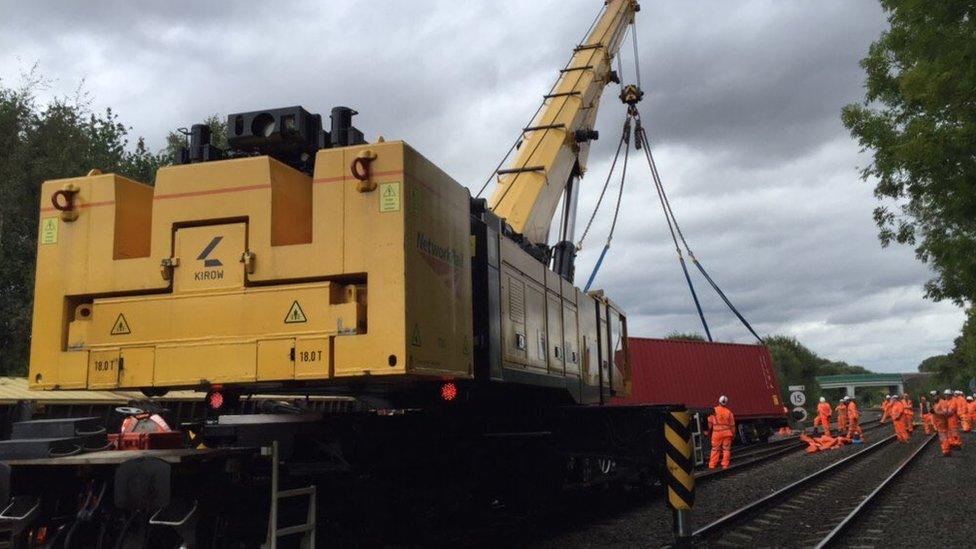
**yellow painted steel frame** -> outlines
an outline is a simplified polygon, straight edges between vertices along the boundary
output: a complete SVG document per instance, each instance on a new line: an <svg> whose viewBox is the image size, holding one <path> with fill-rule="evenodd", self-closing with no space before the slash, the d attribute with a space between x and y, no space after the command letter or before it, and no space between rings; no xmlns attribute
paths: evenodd
<svg viewBox="0 0 976 549"><path fill-rule="evenodd" d="M546 243L555 210L574 168L577 164L582 175L585 171L589 145L586 140L577 143L575 132L581 129L592 129L603 90L610 81L613 57L617 52L626 30L639 6L636 0L607 0L605 9L584 42L576 49L569 65L562 73L551 95L547 96L540 112L527 130L517 155L509 168L517 171L500 175L489 205L493 212L533 243Z"/></svg>
<svg viewBox="0 0 976 549"><path fill-rule="evenodd" d="M43 184L29 382L33 389L181 388L220 383L307 381L311 383L394 376L465 379L472 376L469 192L401 141L318 151L313 177L264 156L168 167L159 170L155 188L112 174L51 181ZM367 185L352 177L349 164L360 154L374 155ZM53 193L68 190L75 208L63 213L50 206Z"/></svg>

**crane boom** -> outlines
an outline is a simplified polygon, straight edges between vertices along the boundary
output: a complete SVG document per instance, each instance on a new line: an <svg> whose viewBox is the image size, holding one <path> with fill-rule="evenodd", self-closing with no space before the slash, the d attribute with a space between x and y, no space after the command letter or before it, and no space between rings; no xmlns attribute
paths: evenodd
<svg viewBox="0 0 976 549"><path fill-rule="evenodd" d="M600 17L582 44L576 47L571 62L562 70L554 90L544 98L544 105L530 125L523 129L524 139L514 160L509 167L498 171L498 184L489 204L496 215L503 218L518 233L534 244L546 244L553 216L562 194L571 183L571 179L584 173L590 140L596 137L593 127L604 86L617 79L612 70L612 61L618 50L626 30L639 6L636 0L608 0Z"/></svg>

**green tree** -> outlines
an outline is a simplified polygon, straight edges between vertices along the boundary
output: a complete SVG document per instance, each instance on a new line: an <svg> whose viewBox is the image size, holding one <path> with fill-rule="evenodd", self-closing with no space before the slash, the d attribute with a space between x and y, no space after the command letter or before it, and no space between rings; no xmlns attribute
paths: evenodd
<svg viewBox="0 0 976 549"><path fill-rule="evenodd" d="M883 203L873 212L883 246L896 242L915 246L917 258L931 265L937 275L925 285L927 296L937 300L949 299L961 305L976 303L976 134L976 0L880 0L890 26L870 47L867 57L860 62L867 75L865 101L844 107L841 120L861 146L872 154L871 163L861 171L864 179L876 181L875 194Z"/></svg>
<svg viewBox="0 0 976 549"><path fill-rule="evenodd" d="M922 361L918 367L919 371L933 374L926 385L926 390L936 390L940 391L946 388L968 390L970 381L976 377L976 309L970 308L967 312L967 317L960 334L954 341L953 349L948 353L929 357Z"/></svg>
<svg viewBox="0 0 976 549"><path fill-rule="evenodd" d="M695 341L702 342L706 341L704 337L697 333L684 333L676 331L673 331L666 336L665 339L672 340Z"/></svg>
<svg viewBox="0 0 976 549"><path fill-rule="evenodd" d="M783 402L788 402L788 385L804 385L806 389L805 393L808 400L807 408L813 410L820 396L824 396L816 382L815 378L820 375L861 374L872 373L863 367L849 365L844 362L836 362L821 357L801 343L795 337L773 335L763 339L770 352L776 374L780 384Z"/></svg>
<svg viewBox="0 0 976 549"><path fill-rule="evenodd" d="M0 263L0 374L22 374L26 372L29 349L40 186L46 180L84 175L92 168L121 174L151 184L158 167L168 162L166 156L149 152L141 138L130 151L127 128L110 109L100 114L91 111L86 96L81 92L70 98L59 98L42 107L37 104L36 92L44 88L45 82L33 71L25 75L22 86L13 89L0 80L0 173L0 251L4 260Z"/></svg>

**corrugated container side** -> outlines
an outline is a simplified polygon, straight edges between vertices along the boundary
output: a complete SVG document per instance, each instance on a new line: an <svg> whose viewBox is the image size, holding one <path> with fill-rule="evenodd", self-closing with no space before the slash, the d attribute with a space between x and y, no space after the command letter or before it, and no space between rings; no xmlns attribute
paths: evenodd
<svg viewBox="0 0 976 549"><path fill-rule="evenodd" d="M769 352L766 346L641 338L630 337L628 341L634 388L629 396L612 399L614 404L683 404L694 410L713 407L721 395L729 396L731 409L740 420L764 417L783 417L784 411L777 380Z"/></svg>

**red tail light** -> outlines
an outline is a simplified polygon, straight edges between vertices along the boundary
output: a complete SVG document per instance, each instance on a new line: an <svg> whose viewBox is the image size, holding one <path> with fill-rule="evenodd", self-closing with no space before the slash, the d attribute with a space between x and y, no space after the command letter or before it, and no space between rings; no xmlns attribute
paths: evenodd
<svg viewBox="0 0 976 549"><path fill-rule="evenodd" d="M222 393L218 391L213 391L208 394L206 398L207 403L210 408L214 410L218 410L223 406L224 402L224 397Z"/></svg>
<svg viewBox="0 0 976 549"><path fill-rule="evenodd" d="M445 382L442 386L440 392L442 399L449 402L455 400L458 394L458 390L456 385L452 382Z"/></svg>

